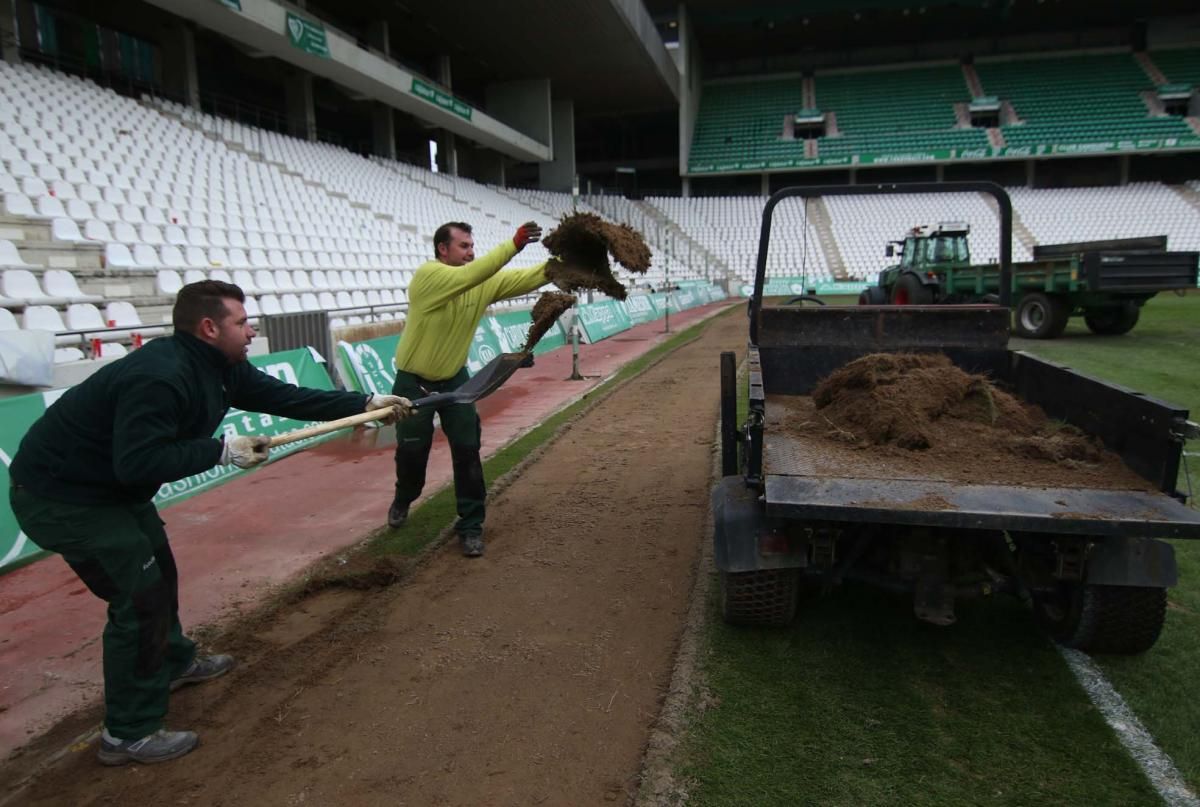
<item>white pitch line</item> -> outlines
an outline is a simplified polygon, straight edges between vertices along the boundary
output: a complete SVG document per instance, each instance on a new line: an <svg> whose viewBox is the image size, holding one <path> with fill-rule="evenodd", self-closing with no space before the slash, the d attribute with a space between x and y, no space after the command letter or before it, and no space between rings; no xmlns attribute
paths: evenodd
<svg viewBox="0 0 1200 807"><path fill-rule="evenodd" d="M1078 682L1115 732L1125 749L1141 768L1164 802L1172 807L1200 807L1200 799L1189 789L1170 757L1156 745L1152 736L1088 655L1077 650L1057 646Z"/></svg>

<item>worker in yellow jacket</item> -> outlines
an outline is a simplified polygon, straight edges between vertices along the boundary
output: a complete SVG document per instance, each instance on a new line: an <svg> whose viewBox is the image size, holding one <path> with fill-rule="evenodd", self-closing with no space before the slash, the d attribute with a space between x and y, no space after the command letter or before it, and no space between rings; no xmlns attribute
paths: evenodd
<svg viewBox="0 0 1200 807"><path fill-rule="evenodd" d="M414 399L457 389L470 378L465 364L478 324L491 303L530 293L546 283L545 262L529 269L500 271L524 246L541 238L541 227L532 221L520 226L514 236L476 260L471 225L452 221L438 228L434 236L435 259L417 268L408 288L409 308L405 327L397 349L394 394ZM453 404L436 408L451 449L458 518L456 529L464 556L482 556L486 490L480 455L482 427L474 404ZM397 424L396 475L395 496L388 513L388 525L396 529L405 523L410 506L422 492L433 435L433 411L423 408Z"/></svg>

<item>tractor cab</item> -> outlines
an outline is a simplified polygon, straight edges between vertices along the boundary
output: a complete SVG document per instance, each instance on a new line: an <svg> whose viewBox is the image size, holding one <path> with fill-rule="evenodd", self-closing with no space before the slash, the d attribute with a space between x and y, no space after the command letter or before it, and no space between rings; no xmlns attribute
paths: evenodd
<svg viewBox="0 0 1200 807"><path fill-rule="evenodd" d="M913 227L903 240L891 242L886 246L886 257L895 257L896 253L900 253L899 269L922 272L970 265L970 252L968 238L970 224L963 222L944 222L939 224Z"/></svg>

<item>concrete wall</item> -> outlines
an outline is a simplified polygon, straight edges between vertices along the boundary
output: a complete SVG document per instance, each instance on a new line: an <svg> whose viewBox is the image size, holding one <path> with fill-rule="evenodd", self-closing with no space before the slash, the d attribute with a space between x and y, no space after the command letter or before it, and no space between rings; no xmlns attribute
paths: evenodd
<svg viewBox="0 0 1200 807"><path fill-rule="evenodd" d="M573 100L565 99L554 99L552 106L552 121L553 125L552 142L553 160L539 164L539 187L546 190L566 192L571 192L576 174L574 112Z"/></svg>
<svg viewBox="0 0 1200 807"><path fill-rule="evenodd" d="M678 15L678 62L681 66L680 86L679 133L679 171L681 175L686 174L690 153L690 149L701 98L701 56L696 38L686 6L681 3Z"/></svg>

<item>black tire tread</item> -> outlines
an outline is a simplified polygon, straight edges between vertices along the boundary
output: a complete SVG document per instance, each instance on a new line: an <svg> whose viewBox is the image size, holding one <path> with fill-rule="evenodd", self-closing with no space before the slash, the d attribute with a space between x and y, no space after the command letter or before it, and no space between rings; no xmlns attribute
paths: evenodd
<svg viewBox="0 0 1200 807"><path fill-rule="evenodd" d="M1144 652L1154 645L1160 635L1165 619L1167 600L1166 589L1162 588L1084 584L1078 595L1080 599L1069 617L1051 628L1052 635L1060 644L1088 652L1122 654L1135 654Z"/></svg>
<svg viewBox="0 0 1200 807"><path fill-rule="evenodd" d="M722 616L727 623L737 625L785 626L791 623L795 615L798 597L798 571L794 569L769 569L744 572L720 572Z"/></svg>

